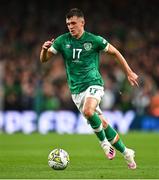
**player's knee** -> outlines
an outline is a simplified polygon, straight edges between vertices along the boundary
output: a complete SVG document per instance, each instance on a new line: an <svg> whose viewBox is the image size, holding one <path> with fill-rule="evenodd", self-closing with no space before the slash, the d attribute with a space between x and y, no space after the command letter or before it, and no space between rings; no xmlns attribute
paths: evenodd
<svg viewBox="0 0 159 180"><path fill-rule="evenodd" d="M83 113L86 118L92 117L95 111L93 111L95 110L89 107L85 107L83 110Z"/></svg>

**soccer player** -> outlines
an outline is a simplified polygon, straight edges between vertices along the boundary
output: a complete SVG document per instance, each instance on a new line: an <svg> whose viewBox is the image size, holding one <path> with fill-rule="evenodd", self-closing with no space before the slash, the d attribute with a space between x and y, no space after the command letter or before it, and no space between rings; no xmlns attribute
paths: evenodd
<svg viewBox="0 0 159 180"><path fill-rule="evenodd" d="M104 83L102 78L99 72L99 55L100 51L103 51L114 56L114 58L118 61L126 75L128 80L132 86L139 86L137 81L138 77L131 69L124 58L118 50L109 43L103 37L95 35L91 33L84 30L85 21L83 13L80 9L74 8L67 13L66 18L66 24L68 28L69 32L61 35L54 40L54 39L44 42L40 54L40 62L47 62L54 54L61 53L63 57L66 69L67 79L70 91L71 91L72 97L73 100L79 110L85 117L95 133L108 159L113 159L115 156L115 149L122 153L130 169L136 169L136 164L134 158L135 154L133 150L126 147L122 141L118 134L108 123L103 115L99 107L99 104L104 93L104 88L103 90Z"/></svg>

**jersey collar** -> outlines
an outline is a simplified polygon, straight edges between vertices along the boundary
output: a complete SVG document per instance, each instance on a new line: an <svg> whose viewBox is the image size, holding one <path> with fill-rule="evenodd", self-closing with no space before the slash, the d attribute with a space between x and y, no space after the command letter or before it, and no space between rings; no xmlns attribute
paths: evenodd
<svg viewBox="0 0 159 180"><path fill-rule="evenodd" d="M78 39L72 36L72 38L78 41L83 39L86 33L85 30L79 39Z"/></svg>

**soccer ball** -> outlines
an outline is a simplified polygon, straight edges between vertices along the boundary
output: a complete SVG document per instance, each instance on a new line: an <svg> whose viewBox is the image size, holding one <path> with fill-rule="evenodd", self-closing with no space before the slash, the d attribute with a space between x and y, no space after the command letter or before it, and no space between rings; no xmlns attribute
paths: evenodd
<svg viewBox="0 0 159 180"><path fill-rule="evenodd" d="M61 149L55 149L51 151L48 156L48 163L49 167L50 167L55 170L63 170L68 166L69 162L69 155L65 150Z"/></svg>

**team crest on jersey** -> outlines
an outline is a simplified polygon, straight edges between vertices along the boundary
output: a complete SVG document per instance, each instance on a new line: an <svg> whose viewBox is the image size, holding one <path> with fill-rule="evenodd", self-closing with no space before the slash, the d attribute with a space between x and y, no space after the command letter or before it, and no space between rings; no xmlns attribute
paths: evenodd
<svg viewBox="0 0 159 180"><path fill-rule="evenodd" d="M92 43L88 42L86 43L84 43L84 49L87 51L91 50L92 46Z"/></svg>

